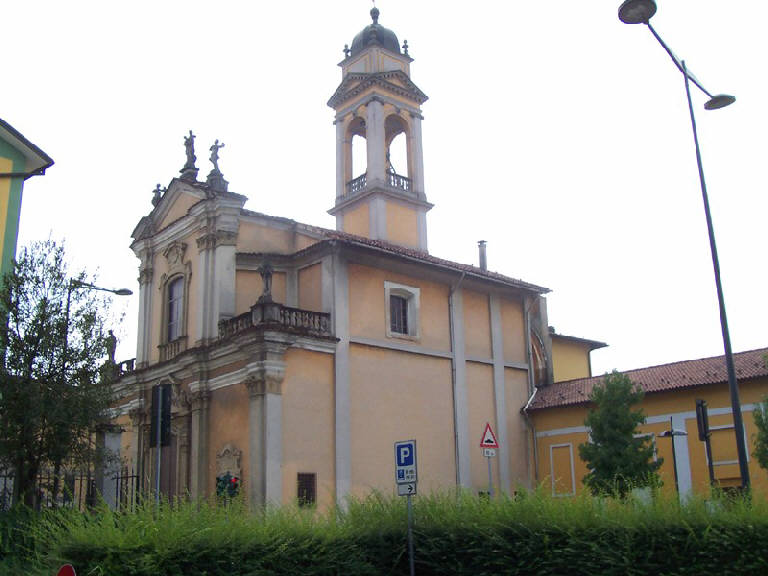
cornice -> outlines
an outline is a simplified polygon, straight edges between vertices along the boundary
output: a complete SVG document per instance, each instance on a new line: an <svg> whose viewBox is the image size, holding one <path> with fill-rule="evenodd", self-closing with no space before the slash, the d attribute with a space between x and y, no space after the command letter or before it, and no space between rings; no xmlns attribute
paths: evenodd
<svg viewBox="0 0 768 576"><path fill-rule="evenodd" d="M407 74L399 70L371 73L350 73L344 78L332 97L328 101L327 105L335 109L345 102L359 95L372 86L377 86L396 95L413 100L421 106L428 98L410 79ZM388 80L398 78L404 81L405 86L401 86Z"/></svg>

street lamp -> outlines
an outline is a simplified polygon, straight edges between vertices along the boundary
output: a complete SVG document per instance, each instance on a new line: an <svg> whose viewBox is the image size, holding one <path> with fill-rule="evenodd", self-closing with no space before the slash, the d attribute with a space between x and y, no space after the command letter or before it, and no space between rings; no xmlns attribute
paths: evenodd
<svg viewBox="0 0 768 576"><path fill-rule="evenodd" d="M672 438L672 449L673 467L675 482L675 487L678 494L679 494L679 484L677 468L676 455L676 449L674 439L675 436L687 436L687 432L684 430L674 429L670 422L670 429L664 431L659 434L659 437Z"/></svg>
<svg viewBox="0 0 768 576"><path fill-rule="evenodd" d="M710 209L704 176L695 118L690 91L691 82L710 98L705 104L705 109L710 110L722 108L735 102L735 97L726 94L714 95L707 91L687 68L684 62L675 55L649 23L650 18L655 14L657 8L654 0L625 0L620 7L618 14L621 21L628 24L645 24L659 43L665 50L684 77L695 147L700 182L706 218L719 305L720 319L730 394L739 465L743 489L749 489L750 483L743 421L734 365L720 274L720 270Z"/></svg>

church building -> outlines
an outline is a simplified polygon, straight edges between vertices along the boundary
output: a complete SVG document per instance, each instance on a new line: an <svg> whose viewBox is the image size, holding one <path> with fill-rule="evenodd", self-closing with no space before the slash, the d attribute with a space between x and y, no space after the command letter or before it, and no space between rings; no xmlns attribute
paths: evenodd
<svg viewBox="0 0 768 576"><path fill-rule="evenodd" d="M411 79L407 44L401 46L395 34L378 23L379 10L372 9L372 22L355 36L341 63L341 81L327 103L335 112L336 189L327 196L337 226L331 230L245 209L246 196L232 192L218 167L218 142L211 147L213 169L204 181L198 179L193 133L186 138L187 164L165 190L157 189L151 210L135 227L131 247L139 260L140 303L136 359L120 365L116 430L107 434L106 444L119 449L121 458L136 467L144 490L158 486L165 495L207 496L215 492L222 478L236 478L251 503L315 503L323 508L376 489L388 494L395 490L394 442L415 439L418 447L418 491L423 492L461 487L476 492L488 490L488 465L479 441L489 423L499 444L490 468L495 492L511 493L519 486L534 486L531 422L523 410L535 387L553 382L553 344L568 353L556 368L571 377L589 377L589 352L602 343L550 334L543 287L487 270L481 244L479 267L434 257L428 251L427 214L432 207L427 195L422 148L422 106L428 98ZM389 152L394 139L404 136L407 162L401 175L393 169ZM352 140L364 139L364 172L355 175Z"/></svg>

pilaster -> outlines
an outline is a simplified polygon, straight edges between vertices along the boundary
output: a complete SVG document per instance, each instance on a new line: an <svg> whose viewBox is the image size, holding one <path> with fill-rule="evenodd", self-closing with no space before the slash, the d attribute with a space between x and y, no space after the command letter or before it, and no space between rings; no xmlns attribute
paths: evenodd
<svg viewBox="0 0 768 576"><path fill-rule="evenodd" d="M383 186L385 182L386 160L386 149L383 105L378 99L371 99L366 106L367 111L366 126L367 162L367 186L379 185Z"/></svg>
<svg viewBox="0 0 768 576"><path fill-rule="evenodd" d="M494 398L495 402L495 415L499 445L498 454L500 487L503 493L508 494L510 489L510 461L509 438L507 424L506 394L505 385L504 362L503 334L500 302L498 295L491 295L489 303L493 369Z"/></svg>
<svg viewBox="0 0 768 576"><path fill-rule="evenodd" d="M190 493L193 498L204 498L207 494L208 466L208 447L209 443L208 416L211 392L207 390L201 390L192 394L190 400L191 415L190 438Z"/></svg>
<svg viewBox="0 0 768 576"><path fill-rule="evenodd" d="M421 116L417 114L411 114L411 141L410 150L412 150L412 172L411 177L413 188L419 199L426 200L424 181L423 148L422 139Z"/></svg>
<svg viewBox="0 0 768 576"><path fill-rule="evenodd" d="M283 504L282 485L282 385L285 370L284 355L286 346L273 343L265 343L263 350L258 353L259 359L248 367L249 375L245 382L249 395L249 443L248 497L252 505L259 506L270 504Z"/></svg>
<svg viewBox="0 0 768 576"><path fill-rule="evenodd" d="M151 356L150 352L152 327L151 324L152 302L152 291L153 270L151 260L151 256L147 256L142 262L139 275L139 323L137 337L136 367L141 368L147 366Z"/></svg>
<svg viewBox="0 0 768 576"><path fill-rule="evenodd" d="M349 318L348 275L346 261L338 254L333 255L333 307L332 320L335 334L338 339L335 358L335 458L336 500L337 504L343 506L347 495L351 487L351 435L350 412L349 355Z"/></svg>
<svg viewBox="0 0 768 576"><path fill-rule="evenodd" d="M455 288L449 296L450 301L451 321L452 330L451 334L453 358L453 369L454 373L453 384L455 442L456 449L457 485L468 488L472 487L470 454L468 400L466 375L465 338L463 304L463 293L461 288Z"/></svg>

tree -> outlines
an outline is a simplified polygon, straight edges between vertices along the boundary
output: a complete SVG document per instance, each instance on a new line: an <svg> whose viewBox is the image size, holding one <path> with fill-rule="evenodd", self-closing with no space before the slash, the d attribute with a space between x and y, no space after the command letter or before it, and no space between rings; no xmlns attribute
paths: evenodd
<svg viewBox="0 0 768 576"><path fill-rule="evenodd" d="M753 416L757 432L753 434L754 450L753 455L759 464L763 469L768 470L768 398L765 398L753 412Z"/></svg>
<svg viewBox="0 0 768 576"><path fill-rule="evenodd" d="M584 478L584 482L594 494L617 492L623 498L632 488L651 485L658 482L658 470L664 459L653 460L653 447L647 437L637 437L637 427L646 420L641 409L633 410L632 406L641 402L645 393L626 376L615 371L606 375L602 384L595 386L590 397L595 406L589 412L584 424L590 429L591 442L579 445L579 455L588 466L589 472Z"/></svg>
<svg viewBox="0 0 768 576"><path fill-rule="evenodd" d="M83 290L68 279L63 247L48 239L23 249L11 272L4 276L0 290L0 350L3 354L0 370L0 464L14 473L14 500L31 506L35 504L35 485L39 471L52 467L56 473L64 465L78 465L97 462L101 455L94 441L97 428L108 420L108 409L112 401L110 380L115 371L104 360L107 350L107 335L104 328L105 300ZM83 282L86 276L82 273L75 279ZM59 476L54 474L55 486Z"/></svg>

